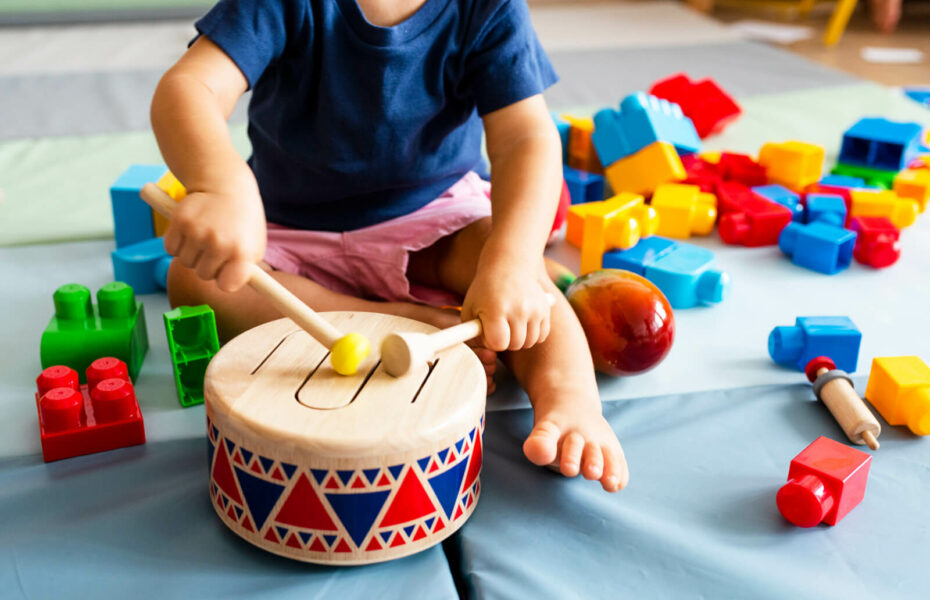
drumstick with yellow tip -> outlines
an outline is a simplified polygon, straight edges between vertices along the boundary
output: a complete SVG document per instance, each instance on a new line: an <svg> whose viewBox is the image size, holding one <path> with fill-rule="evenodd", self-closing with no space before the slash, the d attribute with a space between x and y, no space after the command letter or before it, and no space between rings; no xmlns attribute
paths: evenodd
<svg viewBox="0 0 930 600"><path fill-rule="evenodd" d="M257 264L252 264L248 283L257 292L264 297L277 309L292 320L330 351L330 361L334 370L343 375L353 375L370 352L370 343L366 337L357 333L344 334L304 303ZM176 204L172 198L153 183L147 183L140 191L140 197L156 211L168 219L172 217Z"/></svg>

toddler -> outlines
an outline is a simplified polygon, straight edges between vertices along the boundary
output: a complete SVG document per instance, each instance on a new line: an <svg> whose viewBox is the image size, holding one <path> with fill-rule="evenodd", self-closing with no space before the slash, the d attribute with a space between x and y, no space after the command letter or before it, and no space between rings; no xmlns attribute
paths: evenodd
<svg viewBox="0 0 930 600"><path fill-rule="evenodd" d="M546 275L543 252L561 191L560 141L541 94L557 78L533 31L524 0L222 0L196 24L199 35L182 58L163 76L154 95L150 116L164 159L188 191L165 235L165 246L176 258L169 271L168 290L172 305L206 303L214 307L221 336L226 339L280 315L246 285L249 264L257 262L316 311L351 310L403 315L445 328L463 319L480 318L485 333L477 352L490 379L498 351L531 398L535 426L522 447L530 462L599 481L605 490L615 491L627 484L627 468L619 442L602 415L592 362L582 328L568 303ZM226 121L241 95L251 89L248 127L253 156L245 162L232 146ZM473 172L481 162L482 130L491 166L491 185ZM438 308L461 303L461 314ZM558 299L550 310L547 293Z"/></svg>

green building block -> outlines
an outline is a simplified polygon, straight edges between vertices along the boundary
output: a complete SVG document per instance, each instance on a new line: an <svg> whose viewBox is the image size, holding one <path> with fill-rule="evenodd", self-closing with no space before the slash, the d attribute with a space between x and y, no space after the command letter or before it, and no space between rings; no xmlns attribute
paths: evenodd
<svg viewBox="0 0 930 600"><path fill-rule="evenodd" d="M148 347L148 339L143 304L136 301L132 287L122 282L114 282L103 285L97 292L97 304L93 305L89 288L79 284L67 284L60 287L53 294L55 313L42 335L40 345L40 361L43 369L55 365L65 365L78 371L81 383L85 382L85 372L90 363L101 357L111 356L126 362L131 379L136 380Z"/></svg>
<svg viewBox="0 0 930 600"><path fill-rule="evenodd" d="M178 307L164 314L165 329L175 377L180 405L187 407L204 402L203 387L205 372L210 361L220 348L213 309L206 305L196 307L184 306Z"/></svg>
<svg viewBox="0 0 930 600"><path fill-rule="evenodd" d="M864 179L867 185L877 186L883 189L892 189L894 180L898 173L897 171L887 171L841 163L837 163L831 172L831 174L852 176Z"/></svg>

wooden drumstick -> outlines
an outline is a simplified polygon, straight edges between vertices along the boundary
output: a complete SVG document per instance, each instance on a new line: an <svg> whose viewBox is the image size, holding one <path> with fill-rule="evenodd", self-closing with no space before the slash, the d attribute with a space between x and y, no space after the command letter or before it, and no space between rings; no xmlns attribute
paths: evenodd
<svg viewBox="0 0 930 600"><path fill-rule="evenodd" d="M812 359L806 366L805 373L814 386L815 395L826 405L851 442L866 445L874 451L880 447L877 440L881 431L881 426L855 391L848 374L843 371L835 369L835 364L830 358L822 356Z"/></svg>
<svg viewBox="0 0 930 600"><path fill-rule="evenodd" d="M457 344L466 342L482 334L482 327L480 319L476 318L431 334L415 333L392 333L385 337L381 346L381 360L383 368L390 376L399 377L409 372L413 365L427 363L438 353ZM555 298L550 294L545 294L550 308L555 302Z"/></svg>
<svg viewBox="0 0 930 600"><path fill-rule="evenodd" d="M350 375L355 373L359 365L370 352L370 343L364 336L354 333L345 335L298 298L268 273L256 264L251 264L248 283L257 292L264 297L285 316L289 317L298 325L330 351L330 360L334 370L343 375ZM141 188L140 195L143 200L159 213L170 220L176 207L176 201L153 183L147 183Z"/></svg>

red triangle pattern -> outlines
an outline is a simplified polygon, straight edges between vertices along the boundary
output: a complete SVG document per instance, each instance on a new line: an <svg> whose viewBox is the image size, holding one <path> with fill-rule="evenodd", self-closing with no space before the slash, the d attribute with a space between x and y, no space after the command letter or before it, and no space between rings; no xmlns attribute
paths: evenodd
<svg viewBox="0 0 930 600"><path fill-rule="evenodd" d="M246 515L242 523L243 528L250 532L254 532L254 528L248 515Z"/></svg>
<svg viewBox="0 0 930 600"><path fill-rule="evenodd" d="M446 463L448 465L454 462L455 458L454 452L450 449Z"/></svg>
<svg viewBox="0 0 930 600"><path fill-rule="evenodd" d="M337 527L327 512L317 493L312 487L306 474L302 473L274 520L277 522L305 529L310 529L326 531L338 531Z"/></svg>
<svg viewBox="0 0 930 600"><path fill-rule="evenodd" d="M380 524L379 528L388 527L425 517L436 511L435 506L425 491L421 482L412 469L408 469L403 481L395 494L390 506Z"/></svg>
<svg viewBox="0 0 930 600"><path fill-rule="evenodd" d="M347 543L345 539L341 539L336 547L335 546L334 552L340 553L347 552L351 552L351 549Z"/></svg>
<svg viewBox="0 0 930 600"><path fill-rule="evenodd" d="M275 543L280 543L274 531L274 527L269 527L269 528L264 537L264 539Z"/></svg>
<svg viewBox="0 0 930 600"><path fill-rule="evenodd" d="M445 524L441 518L437 518L437 520L436 524L433 528L434 533L439 531L445 528Z"/></svg>
<svg viewBox="0 0 930 600"><path fill-rule="evenodd" d="M480 435L476 435L475 442L471 456L469 466L461 489L467 489L477 480L482 464L482 445Z"/></svg>
<svg viewBox="0 0 930 600"><path fill-rule="evenodd" d="M322 542L320 537L318 535L308 549L309 551L322 552L326 552L326 548Z"/></svg>
<svg viewBox="0 0 930 600"><path fill-rule="evenodd" d="M293 548L302 549L302 547L297 537L296 533L292 532L288 538L286 545Z"/></svg>
<svg viewBox="0 0 930 600"><path fill-rule="evenodd" d="M417 530L412 539L412 541L416 541L425 537L426 537L427 534L422 525L417 529Z"/></svg>
<svg viewBox="0 0 930 600"><path fill-rule="evenodd" d="M397 547L405 544L406 542L401 533L399 529L395 535L390 547Z"/></svg>
<svg viewBox="0 0 930 600"><path fill-rule="evenodd" d="M254 460L251 467L250 466L250 470L258 474L262 475L264 474L261 468L260 463L257 459L255 460Z"/></svg>
<svg viewBox="0 0 930 600"><path fill-rule="evenodd" d="M331 474L329 479L325 486L324 485L325 489L339 489L339 484L335 476Z"/></svg>
<svg viewBox="0 0 930 600"><path fill-rule="evenodd" d="M277 480L282 481L285 479L281 470L280 467L276 467L271 476L271 478Z"/></svg>
<svg viewBox="0 0 930 600"><path fill-rule="evenodd" d="M386 473L382 473L381 477L376 485L378 487L386 485L390 485L390 481L387 476Z"/></svg>
<svg viewBox="0 0 930 600"><path fill-rule="evenodd" d="M439 468L439 461L433 461L428 471L428 473L432 473L438 470Z"/></svg>
<svg viewBox="0 0 930 600"><path fill-rule="evenodd" d="M371 540L365 549L367 551L380 550L384 548L379 541L377 536L371 538Z"/></svg>
<svg viewBox="0 0 930 600"><path fill-rule="evenodd" d="M459 504L456 509L456 511L453 517L453 520L456 520L461 517L463 513L461 505Z"/></svg>
<svg viewBox="0 0 930 600"><path fill-rule="evenodd" d="M217 486L224 492L234 501L241 505L243 503L237 487L225 449L223 444L219 444L216 451L217 457L214 462L213 479Z"/></svg>
<svg viewBox="0 0 930 600"><path fill-rule="evenodd" d="M357 475L355 480L351 486L351 488L356 489L361 488L365 488L366 486L360 474L358 475Z"/></svg>
<svg viewBox="0 0 930 600"><path fill-rule="evenodd" d="M472 494L469 493L467 499L466 505L466 509L470 507L472 503L474 498Z"/></svg>
<svg viewBox="0 0 930 600"><path fill-rule="evenodd" d="M242 466L245 466L242 458L240 453L237 448L235 453L234 462Z"/></svg>
<svg viewBox="0 0 930 600"><path fill-rule="evenodd" d="M230 505L227 511L227 516L231 518L234 522L238 521L233 509L232 505Z"/></svg>

